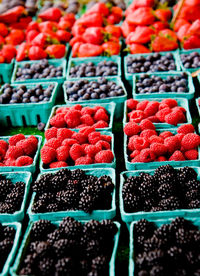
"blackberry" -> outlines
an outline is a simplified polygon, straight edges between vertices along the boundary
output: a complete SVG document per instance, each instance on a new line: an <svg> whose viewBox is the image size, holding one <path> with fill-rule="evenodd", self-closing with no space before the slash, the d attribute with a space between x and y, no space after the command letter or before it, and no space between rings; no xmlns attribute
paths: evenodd
<svg viewBox="0 0 200 276"><path fill-rule="evenodd" d="M155 170L154 175L154 177L158 179L159 182L160 177L164 174L169 174L175 176L176 176L176 170L170 165L164 165L159 167Z"/></svg>
<svg viewBox="0 0 200 276"><path fill-rule="evenodd" d="M68 276L75 275L75 273L73 273L74 269L74 264L72 259L70 258L63 258L58 260L55 266L56 274L54 275L59 276L57 275L62 276Z"/></svg>
<svg viewBox="0 0 200 276"><path fill-rule="evenodd" d="M148 252L156 249L161 249L163 244L162 241L162 239L160 239L154 235L152 237L144 241L143 244L144 252Z"/></svg>
<svg viewBox="0 0 200 276"><path fill-rule="evenodd" d="M56 196L56 200L59 202L60 206L63 206L63 209L72 209L72 210L77 208L78 204L79 194L75 189L65 191L63 190L59 192L57 192Z"/></svg>
<svg viewBox="0 0 200 276"><path fill-rule="evenodd" d="M2 257L7 256L10 252L11 249L13 245L13 240L9 239L11 238L7 238L1 241L0 242L0 252Z"/></svg>
<svg viewBox="0 0 200 276"><path fill-rule="evenodd" d="M171 225L169 224L164 224L158 228L154 231L154 235L159 239L162 241L162 245L164 245L164 246L168 243L169 243L172 238Z"/></svg>
<svg viewBox="0 0 200 276"><path fill-rule="evenodd" d="M5 203L12 205L14 202L15 211L19 210L21 206L23 198L24 192L21 196L20 193L13 191L7 195L5 201Z"/></svg>
<svg viewBox="0 0 200 276"><path fill-rule="evenodd" d="M81 180L84 178L85 178L85 172L84 171L80 169L76 169L76 170L71 171L71 177L72 179Z"/></svg>
<svg viewBox="0 0 200 276"><path fill-rule="evenodd" d="M64 178L65 177L70 178L71 176L71 171L70 170L65 168L66 169L62 169L56 172L55 175L60 176L58 177L63 177Z"/></svg>
<svg viewBox="0 0 200 276"><path fill-rule="evenodd" d="M13 240L15 236L16 231L14 231L16 230L12 227L7 226L3 228L3 232L4 238L9 238Z"/></svg>
<svg viewBox="0 0 200 276"><path fill-rule="evenodd" d="M139 271L137 275L140 276L149 276L149 274L146 270L142 270L140 271Z"/></svg>
<svg viewBox="0 0 200 276"><path fill-rule="evenodd" d="M157 275L161 276L165 275L163 266L157 265L158 266L153 266L151 270L150 271L150 276L159 276Z"/></svg>
<svg viewBox="0 0 200 276"><path fill-rule="evenodd" d="M0 213L14 213L15 211L15 207L11 204L9 204L5 202L0 202Z"/></svg>
<svg viewBox="0 0 200 276"><path fill-rule="evenodd" d="M1 180L0 183L0 199L1 201L5 199L7 195L8 194L12 191L13 187L12 181L11 180L7 180L7 179L5 180Z"/></svg>
<svg viewBox="0 0 200 276"><path fill-rule="evenodd" d="M182 261L183 257L183 252L181 248L176 246L174 246L170 247L167 251L167 253L170 258L170 260L176 263L178 261Z"/></svg>
<svg viewBox="0 0 200 276"><path fill-rule="evenodd" d="M31 232L31 240L33 241L40 240L44 240L47 236L47 235L55 230L55 227L50 221L46 220L40 220L36 222L35 222L32 227Z"/></svg>
<svg viewBox="0 0 200 276"><path fill-rule="evenodd" d="M37 258L37 254L35 253L31 254L26 255L23 261L23 263L25 266L26 267L32 267L30 268L34 269L36 264Z"/></svg>
<svg viewBox="0 0 200 276"><path fill-rule="evenodd" d="M51 244L55 243L54 242L59 240L65 237L65 234L64 229L62 229L58 228L60 229L55 229L54 231L47 235L47 241Z"/></svg>
<svg viewBox="0 0 200 276"><path fill-rule="evenodd" d="M89 240L86 245L85 252L86 256L90 259L94 258L99 255L100 255L102 247L101 249L101 245L100 242L96 239L91 239L93 240Z"/></svg>
<svg viewBox="0 0 200 276"><path fill-rule="evenodd" d="M147 253L142 253L138 254L135 258L135 269L138 270L142 270L148 268L147 259Z"/></svg>
<svg viewBox="0 0 200 276"><path fill-rule="evenodd" d="M158 180L159 184L160 185L167 184L173 187L174 186L176 185L176 181L177 181L175 176L173 176L175 175L170 173L166 173L161 175L160 176Z"/></svg>
<svg viewBox="0 0 200 276"><path fill-rule="evenodd" d="M89 238L94 238L98 236L98 238L101 234L102 229L101 228L101 223L99 221L93 220L91 220L89 221L85 223L84 222L83 229L83 233L87 234L87 236L91 237Z"/></svg>
<svg viewBox="0 0 200 276"><path fill-rule="evenodd" d="M134 226L134 235L136 238L136 240L138 236L145 236L143 237L148 238L152 236L155 229L155 227L154 223L150 222L146 221L148 220L142 219L138 221Z"/></svg>
<svg viewBox="0 0 200 276"><path fill-rule="evenodd" d="M98 179L97 177L90 175L91 176L86 176L88 177L84 179L79 182L82 189L86 188L88 186L93 186L96 182Z"/></svg>
<svg viewBox="0 0 200 276"><path fill-rule="evenodd" d="M82 259L84 260L81 260L79 264L80 270L80 276L82 274L83 275L87 275L88 271L89 273L90 266L91 268L90 261L89 263L86 259Z"/></svg>
<svg viewBox="0 0 200 276"><path fill-rule="evenodd" d="M17 182L16 182L13 188L19 191L19 190L24 191L25 187L25 183L21 181Z"/></svg>
<svg viewBox="0 0 200 276"><path fill-rule="evenodd" d="M131 176L127 178L126 177L125 183L129 183L130 185L134 187L134 189L138 189L136 188L141 184L142 178L141 176Z"/></svg>
<svg viewBox="0 0 200 276"><path fill-rule="evenodd" d="M155 200L152 198L145 200L144 205L144 210L145 212L149 212L155 205L156 201L155 203Z"/></svg>
<svg viewBox="0 0 200 276"><path fill-rule="evenodd" d="M177 245L182 247L187 245L190 241L190 236L188 231L183 228L181 229L180 227L177 232L175 234L176 239L176 243Z"/></svg>
<svg viewBox="0 0 200 276"><path fill-rule="evenodd" d="M199 180L191 179L193 180L189 180L189 181L185 183L185 186L188 188L186 189L193 190L199 190L200 188L200 181Z"/></svg>
<svg viewBox="0 0 200 276"><path fill-rule="evenodd" d="M96 271L92 271L94 270L90 271L87 275L88 276L99 276L99 273Z"/></svg>
<svg viewBox="0 0 200 276"><path fill-rule="evenodd" d="M37 245L41 242L38 241L34 241L36 242L30 242L29 247L29 252L31 253L35 253L37 248Z"/></svg>
<svg viewBox="0 0 200 276"><path fill-rule="evenodd" d="M50 186L51 188L51 184L52 174L50 173L46 174L45 174L41 176L39 180L35 181L32 188L34 193L35 191L38 194L43 194L47 192L49 192Z"/></svg>
<svg viewBox="0 0 200 276"><path fill-rule="evenodd" d="M65 237L68 239L78 239L82 233L82 224L79 222L69 217L67 217L63 219L59 226L59 227L61 230L63 229L65 233Z"/></svg>
<svg viewBox="0 0 200 276"><path fill-rule="evenodd" d="M33 203L32 208L32 212L37 213L42 213L46 211L46 207L45 203L41 200L37 200Z"/></svg>
<svg viewBox="0 0 200 276"><path fill-rule="evenodd" d="M182 229L183 228L189 231L190 230L195 230L197 229L196 226L195 226L190 222L192 221L187 220L182 217L178 217L176 218L172 221L170 227L171 225L171 229L173 229L175 233L176 231L177 233L178 229Z"/></svg>
<svg viewBox="0 0 200 276"><path fill-rule="evenodd" d="M67 182L65 189L70 190L80 191L81 189L81 181L79 180L69 179Z"/></svg>
<svg viewBox="0 0 200 276"><path fill-rule="evenodd" d="M51 258L45 258L41 259L38 263L39 273L41 273L41 275L52 275L52 271L54 270L54 260Z"/></svg>
<svg viewBox="0 0 200 276"><path fill-rule="evenodd" d="M118 231L117 228L116 224L112 221L108 219L104 220L103 220L99 223L101 223L101 230L102 236L110 236L114 237L114 236L117 232Z"/></svg>
<svg viewBox="0 0 200 276"><path fill-rule="evenodd" d="M46 206L46 211L49 212L55 212L59 211L59 205L55 202L56 203L51 203Z"/></svg>
<svg viewBox="0 0 200 276"><path fill-rule="evenodd" d="M152 207L150 211L153 212L157 212L162 211L162 208L158 206L153 206L155 207Z"/></svg>
<svg viewBox="0 0 200 276"><path fill-rule="evenodd" d="M102 273L106 271L107 269L108 271L108 261L106 257L102 255L98 256L96 258L92 259L92 266L91 264L92 269L100 273Z"/></svg>
<svg viewBox="0 0 200 276"><path fill-rule="evenodd" d="M21 267L23 268L19 271L19 275L32 275L33 273L32 268L30 267Z"/></svg>
<svg viewBox="0 0 200 276"><path fill-rule="evenodd" d="M66 187L67 177L62 178L64 177L58 175L54 175L51 180L51 181L50 185L51 183L50 190L51 188L52 192L56 192L65 188Z"/></svg>
<svg viewBox="0 0 200 276"><path fill-rule="evenodd" d="M158 249L151 251L147 253L146 259L149 266L154 266L161 265L164 258L164 252L162 250Z"/></svg>
<svg viewBox="0 0 200 276"><path fill-rule="evenodd" d="M151 180L147 180L143 182L142 182L138 188L138 190L141 196L146 199L151 198L155 193L155 185L153 181Z"/></svg>
<svg viewBox="0 0 200 276"><path fill-rule="evenodd" d="M122 192L122 194L123 198L127 196L125 195L133 194L137 194L138 188L139 186L136 187L130 183L125 182L123 185Z"/></svg>
<svg viewBox="0 0 200 276"><path fill-rule="evenodd" d="M163 208L161 209L164 210L174 210L179 209L181 208L181 204L180 200L176 197L172 196L166 199L161 200L159 203L159 207Z"/></svg>
<svg viewBox="0 0 200 276"><path fill-rule="evenodd" d="M198 260L198 257L196 253L197 252L191 251L187 251L186 254L186 259L189 265L193 266L194 267L199 264L200 258Z"/></svg>
<svg viewBox="0 0 200 276"><path fill-rule="evenodd" d="M185 181L193 180L197 180L197 175L196 171L192 168L185 166L187 167L180 168L178 171L178 178L181 180L187 182Z"/></svg>
<svg viewBox="0 0 200 276"><path fill-rule="evenodd" d="M50 244L48 242L42 241L40 242L36 245L35 251L38 257L39 255L40 259L42 257L46 257L50 254L52 253L52 249Z"/></svg>
<svg viewBox="0 0 200 276"><path fill-rule="evenodd" d="M188 190L190 191L186 192L185 196L187 201L190 201L188 202L195 200L197 200L199 198L200 194L200 190Z"/></svg>
<svg viewBox="0 0 200 276"><path fill-rule="evenodd" d="M136 195L130 194L128 194L123 198L124 202L124 207L125 211L129 213L131 212L135 212L140 210L140 204L139 206L140 201L140 197Z"/></svg>
<svg viewBox="0 0 200 276"><path fill-rule="evenodd" d="M200 208L200 200L197 199L192 201L188 204L188 208L190 209L193 209Z"/></svg>
<svg viewBox="0 0 200 276"><path fill-rule="evenodd" d="M114 185L112 181L111 177L105 175L100 177L99 177L97 181L96 180L96 185L98 186L102 186L105 192L110 193L112 193L114 188Z"/></svg>
<svg viewBox="0 0 200 276"><path fill-rule="evenodd" d="M91 213L95 208L94 209L95 203L95 198L92 196L88 194L83 192L82 194L81 192L79 203L79 209L85 211L87 213Z"/></svg>
<svg viewBox="0 0 200 276"><path fill-rule="evenodd" d="M61 239L59 240L54 242L53 247L55 251L56 256L59 258L60 258L73 255L73 251L75 250L75 240Z"/></svg>
<svg viewBox="0 0 200 276"><path fill-rule="evenodd" d="M199 276L200 274L200 269L198 269L194 271L194 276ZM182 275L183 275L183 274L182 273Z"/></svg>
<svg viewBox="0 0 200 276"><path fill-rule="evenodd" d="M173 187L169 184L162 184L158 189L158 194L160 199L166 199L172 196L173 196L174 192L174 191Z"/></svg>
<svg viewBox="0 0 200 276"><path fill-rule="evenodd" d="M52 203L53 203L53 202L55 199L55 195L52 193L44 193L40 195L36 195L37 199L38 197L38 200L42 201L40 202L44 204Z"/></svg>

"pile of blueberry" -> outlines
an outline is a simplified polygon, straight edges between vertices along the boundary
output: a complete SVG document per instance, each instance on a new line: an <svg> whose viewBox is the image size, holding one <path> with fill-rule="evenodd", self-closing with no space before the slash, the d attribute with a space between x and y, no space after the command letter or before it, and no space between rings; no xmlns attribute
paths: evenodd
<svg viewBox="0 0 200 276"><path fill-rule="evenodd" d="M51 212L63 211L68 210L82 210L86 212L90 213L94 210L103 210L110 209L112 200L112 194L114 187L112 180L109 176L105 176L97 177L90 175L86 175L84 171L79 169L72 171L67 169L63 169L53 174L49 173L41 176L37 182L36 180L33 186L33 191L36 192L36 198L32 208L32 211L36 213Z"/></svg>
<svg viewBox="0 0 200 276"><path fill-rule="evenodd" d="M151 175L147 173L142 173L138 176L132 176L127 178L124 183L122 193L124 203L124 207L126 212L132 212L143 211L148 212L163 211L179 209L191 209L200 208L200 202L199 198L200 190L200 182L197 178L197 174L193 168L186 167L178 169L174 169L171 165L164 165L166 166L161 166L155 170L154 175Z"/></svg>
<svg viewBox="0 0 200 276"><path fill-rule="evenodd" d="M24 66L20 67L18 66L16 74L16 80L25 81L23 80L32 79L44 79L58 78L63 76L63 70L62 66L57 66L57 67L49 63L47 59L43 59L35 63L29 64L31 63L25 63Z"/></svg>
<svg viewBox="0 0 200 276"><path fill-rule="evenodd" d="M59 226L57 227L48 220L40 220L34 223L30 233L29 244L22 260L22 264L19 269L18 275L55 275L59 276L66 275L80 275L84 276L88 275L109 275L109 262L113 251L114 237L117 232L117 227L112 221L108 220L98 221L92 220L82 224L70 217L66 217L61 222Z"/></svg>
<svg viewBox="0 0 200 276"><path fill-rule="evenodd" d="M3 226L1 223L0 226L0 251L1 255L0 262L0 273L1 273L8 256L12 248L16 232L14 228L9 226Z"/></svg>
<svg viewBox="0 0 200 276"><path fill-rule="evenodd" d="M6 177L2 175L0 175L0 213L13 213L21 208L21 205L23 200L25 188L25 183L23 182L19 182L13 183L10 179L6 179Z"/></svg>
<svg viewBox="0 0 200 276"><path fill-rule="evenodd" d="M200 67L200 53L194 51L194 52L186 54L181 54L180 57L184 67L187 69L190 68L196 68Z"/></svg>
<svg viewBox="0 0 200 276"><path fill-rule="evenodd" d="M174 92L183 93L188 92L188 77L187 73L183 72L176 76L170 75L165 79L156 75L154 75L150 76L146 74L142 74L142 75L138 77L138 79L136 83L136 93L140 94L149 93L153 93L160 92L158 93Z"/></svg>
<svg viewBox="0 0 200 276"><path fill-rule="evenodd" d="M134 242L134 257L135 267L134 276L160 275L169 275L178 276L189 275L198 276L200 272L200 261L199 263L200 255L199 247L200 241L200 230L192 222L181 217L178 217L169 223L158 227L152 222L143 219L137 222L134 226L133 232Z"/></svg>
<svg viewBox="0 0 200 276"><path fill-rule="evenodd" d="M104 61L99 62L96 66L93 62L83 63L74 67L72 63L72 67L70 69L70 77L72 78L87 77L106 76L117 75L118 71L118 67L116 62L112 61L108 61L104 60Z"/></svg>
<svg viewBox="0 0 200 276"><path fill-rule="evenodd" d="M102 99L112 97L123 96L124 92L123 88L119 85L112 81L110 81L103 77L102 77L95 81L82 80L74 81L68 81L66 84L66 91L68 98L69 101L78 101L94 99Z"/></svg>
<svg viewBox="0 0 200 276"><path fill-rule="evenodd" d="M50 99L54 88L54 84L50 84L47 88L42 88L44 87L40 84L36 84L35 87L29 88L25 85L20 85L16 87L11 87L13 86L8 83L6 83L2 88L2 92L0 95L0 104L6 104L27 103L48 102Z"/></svg>
<svg viewBox="0 0 200 276"><path fill-rule="evenodd" d="M176 67L174 58L172 54L168 53L164 55L162 55L158 53L154 53L146 56L128 56L127 59L127 70L129 74L148 72L169 71L176 70Z"/></svg>

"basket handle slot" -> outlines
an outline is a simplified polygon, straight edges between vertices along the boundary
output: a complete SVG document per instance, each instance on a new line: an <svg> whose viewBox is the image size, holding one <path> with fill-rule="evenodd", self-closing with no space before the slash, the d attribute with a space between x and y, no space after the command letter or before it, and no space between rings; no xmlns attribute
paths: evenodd
<svg viewBox="0 0 200 276"><path fill-rule="evenodd" d="M25 126L27 126L25 117L26 116L22 115L22 119L24 127Z"/></svg>
<svg viewBox="0 0 200 276"><path fill-rule="evenodd" d="M12 126L12 122L11 121L10 116L6 116L7 126L10 127Z"/></svg>
<svg viewBox="0 0 200 276"><path fill-rule="evenodd" d="M41 121L40 115L36 115L37 119L37 123L40 123Z"/></svg>

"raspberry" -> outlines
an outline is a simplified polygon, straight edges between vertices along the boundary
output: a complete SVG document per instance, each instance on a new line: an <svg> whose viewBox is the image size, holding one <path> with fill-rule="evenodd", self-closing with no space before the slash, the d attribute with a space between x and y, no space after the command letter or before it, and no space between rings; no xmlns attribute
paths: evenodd
<svg viewBox="0 0 200 276"><path fill-rule="evenodd" d="M52 162L56 157L56 150L54 148L48 147L45 145L41 150L41 158L44 164L48 164Z"/></svg>
<svg viewBox="0 0 200 276"><path fill-rule="evenodd" d="M57 161L59 162L54 162L49 165L50 168L54 168L67 167L68 165L66 162L62 161Z"/></svg>
<svg viewBox="0 0 200 276"><path fill-rule="evenodd" d="M163 104L167 104L170 108L172 108L178 105L176 100L172 99L164 99L164 101L163 99L161 103Z"/></svg>
<svg viewBox="0 0 200 276"><path fill-rule="evenodd" d="M169 159L169 161L184 161L185 159L184 154L183 156L182 152L177 150L177 151L174 152Z"/></svg>
<svg viewBox="0 0 200 276"><path fill-rule="evenodd" d="M155 116L149 116L148 119L150 121L153 123L159 123L160 122L158 118Z"/></svg>
<svg viewBox="0 0 200 276"><path fill-rule="evenodd" d="M94 113L94 109L90 107L86 106L87 107L83 107L81 111L81 116L86 115L90 115L91 117Z"/></svg>
<svg viewBox="0 0 200 276"><path fill-rule="evenodd" d="M134 151L135 149L135 139L139 138L137 137L139 136L135 135L131 137L130 137L128 141L128 145L127 146L130 151Z"/></svg>
<svg viewBox="0 0 200 276"><path fill-rule="evenodd" d="M32 164L33 163L33 159L31 157L27 156L22 156L18 157L15 163L15 166L28 166Z"/></svg>
<svg viewBox="0 0 200 276"><path fill-rule="evenodd" d="M21 156L24 155L24 152L22 148L18 148L17 146L9 146L8 151L6 153L6 158L16 159Z"/></svg>
<svg viewBox="0 0 200 276"><path fill-rule="evenodd" d="M168 105L164 103L160 103L158 110L160 111L161 110L165 108L169 108L169 106Z"/></svg>
<svg viewBox="0 0 200 276"><path fill-rule="evenodd" d="M5 160L4 164L6 165L4 166L16 166L16 160L8 158L9 159ZM19 158L20 158L20 157L19 156Z"/></svg>
<svg viewBox="0 0 200 276"><path fill-rule="evenodd" d="M146 129L144 130L140 133L140 137L146 138L147 139L151 137L153 135L157 135L157 132L154 130L150 129Z"/></svg>
<svg viewBox="0 0 200 276"><path fill-rule="evenodd" d="M68 146L69 147L73 145L74 144L78 144L78 141L75 139L66 139L62 142L62 146Z"/></svg>
<svg viewBox="0 0 200 276"><path fill-rule="evenodd" d="M141 130L140 126L137 124L133 122L130 122L126 124L124 128L124 131L127 136L132 136L138 134Z"/></svg>
<svg viewBox="0 0 200 276"><path fill-rule="evenodd" d="M181 142L181 146L186 150L189 150L197 148L200 144L200 136L194 133L189 133L187 134L183 137L183 138Z"/></svg>
<svg viewBox="0 0 200 276"><path fill-rule="evenodd" d="M107 128L109 126L108 123L102 120L101 120L97 122L93 125L95 128L95 129L98 128Z"/></svg>
<svg viewBox="0 0 200 276"><path fill-rule="evenodd" d="M71 107L71 109L73 109L81 111L82 110L82 106L79 104L77 104Z"/></svg>
<svg viewBox="0 0 200 276"><path fill-rule="evenodd" d="M155 143L159 143L163 144L164 143L164 139L161 137L154 135L152 135L149 139L150 144Z"/></svg>
<svg viewBox="0 0 200 276"><path fill-rule="evenodd" d="M186 113L186 109L180 106L179 106L172 108L172 111L178 112L179 111L183 113L184 115Z"/></svg>
<svg viewBox="0 0 200 276"><path fill-rule="evenodd" d="M147 139L145 138L139 137L135 137L135 139L133 141L134 145L134 149L139 150L145 149L149 147L149 143ZM128 146L129 148L129 145Z"/></svg>
<svg viewBox="0 0 200 276"><path fill-rule="evenodd" d="M31 139L29 140L27 139L25 140L25 139L18 142L17 143L16 145L17 147L22 149L26 155L30 156L34 154L37 148L36 148L34 144L33 144Z"/></svg>
<svg viewBox="0 0 200 276"><path fill-rule="evenodd" d="M144 114L146 117L154 115L158 111L159 103L160 102L152 101L148 103L144 111Z"/></svg>
<svg viewBox="0 0 200 276"><path fill-rule="evenodd" d="M168 107L165 107L167 108L161 109L161 110L157 112L155 116L159 119L160 122L164 123L165 121L165 116L171 113L172 110Z"/></svg>
<svg viewBox="0 0 200 276"><path fill-rule="evenodd" d="M71 158L75 161L77 159L81 157L85 154L83 148L82 149L81 145L77 144L73 144L70 149L69 153Z"/></svg>
<svg viewBox="0 0 200 276"><path fill-rule="evenodd" d="M81 157L77 159L76 158L75 165L83 165L92 164L93 162L92 158L89 156L83 156Z"/></svg>
<svg viewBox="0 0 200 276"><path fill-rule="evenodd" d="M87 136L86 135L82 133L78 133L74 132L72 136L72 139L74 139L78 141L78 143L82 144L87 142Z"/></svg>
<svg viewBox="0 0 200 276"><path fill-rule="evenodd" d="M170 136L172 137L167 137L164 141L164 145L166 146L169 153L171 154L177 150L179 150L181 145L180 146L180 142L179 139L175 136Z"/></svg>
<svg viewBox="0 0 200 276"><path fill-rule="evenodd" d="M106 110L105 110L101 108L98 110L97 110L94 116L94 119L96 122L102 120L108 122L109 121L109 117Z"/></svg>
<svg viewBox="0 0 200 276"><path fill-rule="evenodd" d="M46 140L48 140L52 138L56 138L57 137L57 133L58 129L56 127L52 127L52 128L46 130L45 132L45 136Z"/></svg>
<svg viewBox="0 0 200 276"><path fill-rule="evenodd" d="M82 133L87 136L92 132L95 132L95 127L93 126L87 126L85 127L80 130L79 129L79 133Z"/></svg>
<svg viewBox="0 0 200 276"><path fill-rule="evenodd" d="M81 124L77 126L76 129L79 129L87 127L87 125L85 124Z"/></svg>
<svg viewBox="0 0 200 276"><path fill-rule="evenodd" d="M101 150L103 151L99 151L95 156L95 162L98 163L111 163L113 161L114 157L114 156L111 150Z"/></svg>
<svg viewBox="0 0 200 276"><path fill-rule="evenodd" d="M179 127L178 126L177 133L179 134L182 133L180 134L184 133L182 134L194 133L195 130L193 125L191 124L185 124L183 125Z"/></svg>
<svg viewBox="0 0 200 276"><path fill-rule="evenodd" d="M81 112L80 111L71 109L71 110L68 111L64 118L66 123L68 124L66 125L70 128L74 128L80 124L81 122L80 118L81 114Z"/></svg>
<svg viewBox="0 0 200 276"><path fill-rule="evenodd" d="M198 159L198 151L196 150L188 150L190 151L186 151L184 154L185 158L189 160L194 160Z"/></svg>
<svg viewBox="0 0 200 276"><path fill-rule="evenodd" d="M166 139L168 137L173 136L173 133L169 131L162 131L164 132L160 133L159 137L164 138L162 139Z"/></svg>
<svg viewBox="0 0 200 276"><path fill-rule="evenodd" d="M136 111L131 111L133 112L129 113L129 120L136 123L140 123L142 119L146 118L145 117L144 112L139 110L134 110Z"/></svg>
<svg viewBox="0 0 200 276"><path fill-rule="evenodd" d="M177 126L176 125L179 123L185 122L186 119L184 114L180 111L172 111L172 112L166 115L165 118L165 122L169 124Z"/></svg>
<svg viewBox="0 0 200 276"><path fill-rule="evenodd" d="M45 146L50 147L56 149L61 146L61 141L59 139L55 138L50 138L52 139L47 140L45 144Z"/></svg>
<svg viewBox="0 0 200 276"><path fill-rule="evenodd" d="M95 144L96 147L101 149L102 150L110 149L111 147L109 143L105 141L101 140L99 141Z"/></svg>
<svg viewBox="0 0 200 276"><path fill-rule="evenodd" d="M128 110L135 110L137 105L139 102L136 100L132 99L128 99L126 103Z"/></svg>
<svg viewBox="0 0 200 276"><path fill-rule="evenodd" d="M66 161L69 156L69 148L70 150L69 146L61 146L57 148L56 151L56 157L58 161Z"/></svg>
<svg viewBox="0 0 200 276"><path fill-rule="evenodd" d="M56 109L56 114L63 113L67 114L66 113L68 112L69 108L69 107L60 107Z"/></svg>
<svg viewBox="0 0 200 276"><path fill-rule="evenodd" d="M0 148L0 160L3 160L5 156L6 152L5 153L4 149Z"/></svg>
<svg viewBox="0 0 200 276"><path fill-rule="evenodd" d="M6 165L0 162L0 167L4 166Z"/></svg>
<svg viewBox="0 0 200 276"><path fill-rule="evenodd" d="M159 156L157 159L157 161L161 162L166 161L167 161L167 158L164 156Z"/></svg>
<svg viewBox="0 0 200 276"><path fill-rule="evenodd" d="M150 146L150 148L155 154L157 156L165 155L167 152L167 148L164 144L160 143L152 143Z"/></svg>
<svg viewBox="0 0 200 276"><path fill-rule="evenodd" d="M145 149L141 150L139 157L140 162L145 162L145 163L154 161L156 157L156 155L148 148L149 149Z"/></svg>
<svg viewBox="0 0 200 276"><path fill-rule="evenodd" d="M54 127L61 128L65 127L66 125L65 117L65 113L59 113L57 114L50 119L50 125Z"/></svg>
<svg viewBox="0 0 200 276"><path fill-rule="evenodd" d="M94 120L93 119L89 114L86 114L80 117L80 119L82 124L87 124L85 125L92 126L94 124Z"/></svg>
<svg viewBox="0 0 200 276"><path fill-rule="evenodd" d="M38 145L38 141L37 137L36 137L33 135L32 135L28 137L27 140L32 142L35 146L36 149Z"/></svg>
<svg viewBox="0 0 200 276"><path fill-rule="evenodd" d="M136 107L136 110L139 110L144 111L149 102L148 100L144 100L144 101L139 102Z"/></svg>
<svg viewBox="0 0 200 276"><path fill-rule="evenodd" d="M6 152L8 148L8 143L6 141L2 140L0 140L0 149L2 149Z"/></svg>
<svg viewBox="0 0 200 276"><path fill-rule="evenodd" d="M132 162L130 163L136 163L141 162L140 159L140 155L138 155L130 161Z"/></svg>
<svg viewBox="0 0 200 276"><path fill-rule="evenodd" d="M68 139L66 138L71 138L71 137L73 133L74 132L69 129L63 128L59 128L57 131L57 138L61 140Z"/></svg>
<svg viewBox="0 0 200 276"><path fill-rule="evenodd" d="M150 129L155 130L155 126L154 125L150 120L146 119L145 119L141 121L140 126L141 130Z"/></svg>
<svg viewBox="0 0 200 276"><path fill-rule="evenodd" d="M88 140L90 144L96 144L100 139L101 141L101 133L99 132L91 132L88 136Z"/></svg>
<svg viewBox="0 0 200 276"><path fill-rule="evenodd" d="M105 142L111 143L112 137L108 135L101 135L100 139L101 137L101 140L107 141Z"/></svg>
<svg viewBox="0 0 200 276"><path fill-rule="evenodd" d="M133 158L134 158L140 154L140 151L138 150L134 150L130 155L131 160Z"/></svg>
<svg viewBox="0 0 200 276"><path fill-rule="evenodd" d="M97 153L102 149L100 147L100 149L95 145L87 145L84 150L85 150L85 153L90 157L94 157L96 154Z"/></svg>
<svg viewBox="0 0 200 276"><path fill-rule="evenodd" d="M180 143L185 135L182 133L178 133L180 134L176 134L175 137L177 137L179 139Z"/></svg>
<svg viewBox="0 0 200 276"><path fill-rule="evenodd" d="M22 134L15 134L17 135L12 135L14 136L10 137L8 142L10 146L15 146L16 145L18 141L25 139L25 136Z"/></svg>

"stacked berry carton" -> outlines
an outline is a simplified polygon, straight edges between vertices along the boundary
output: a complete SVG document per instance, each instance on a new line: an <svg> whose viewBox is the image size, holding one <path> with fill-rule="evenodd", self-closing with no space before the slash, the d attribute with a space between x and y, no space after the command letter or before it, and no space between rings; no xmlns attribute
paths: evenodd
<svg viewBox="0 0 200 276"><path fill-rule="evenodd" d="M195 90L191 75L188 71L187 73L188 77L187 78L188 84L187 91L183 92L177 92L173 91L169 92L161 92L157 91L153 93L146 93L142 94L137 92L136 84L138 80L143 74L139 73L140 74L134 74L133 77L133 86L132 95L134 99L142 99L161 98L185 98L189 100L191 100L194 96ZM165 80L167 77L171 76L173 77L180 76L180 73L176 72L164 73L158 73L154 72L156 73L147 73L147 74L149 77L156 76L160 77Z"/></svg>
<svg viewBox="0 0 200 276"><path fill-rule="evenodd" d="M130 223L133 221L139 221L137 220L144 219L158 221L162 219L174 218L178 216L183 216L187 218L193 218L198 216L200 212L200 208L194 209L182 209L163 211L150 212L141 211L129 213L125 211L123 198L122 195L123 183L124 185L125 178L131 177L138 176L143 172L152 175L154 174L154 170L139 170L135 171L130 171L122 172L120 175L120 211L122 220L126 223L127 227L130 228ZM200 177L200 171L198 167L192 167L197 174L197 178L199 181ZM180 167L175 168L179 170Z"/></svg>
<svg viewBox="0 0 200 276"><path fill-rule="evenodd" d="M28 103L4 104L0 104L0 113L1 111L0 119L0 123L3 125L8 126L8 120L10 121L13 127L18 126L24 126L24 119L27 126L28 125L37 125L38 121L38 120L42 122L46 123L49 117L51 110L55 103L56 98L58 93L58 83L56 82L48 82L40 83L32 81L31 83L12 84L12 88L16 88L24 84L28 89L32 89L33 88L37 85L41 85L45 89L49 87L49 85L54 85L50 100L47 102ZM2 89L1 88L0 94L2 93Z"/></svg>
<svg viewBox="0 0 200 276"><path fill-rule="evenodd" d="M199 49L189 50L180 50L178 56L178 61L180 65L181 70L186 71L190 73L192 73L200 69L200 59L199 54L200 56L200 49L198 48ZM182 53L184 55L190 56L192 53L194 56L193 55L192 59L197 58L199 60L195 66L194 67L194 68L191 67L187 68L185 67L181 58ZM195 52L196 53L198 53L198 57L195 57Z"/></svg>
<svg viewBox="0 0 200 276"><path fill-rule="evenodd" d="M18 275L18 271L20 267L22 258L26 252L26 249L29 243L30 238L30 234L33 224L33 222L29 222L29 224L27 228L23 239L14 263L10 270L11 275L16 276ZM118 231L115 236L114 239L114 244L111 258L109 264L109 275L111 276L115 276L115 262L118 244L119 240L120 230L120 223L116 222L113 223L117 226ZM60 222L61 221L52 221L52 222L55 226L59 226ZM86 221L81 221L79 222L83 223Z"/></svg>
<svg viewBox="0 0 200 276"><path fill-rule="evenodd" d="M115 217L116 213L116 204L115 199L116 195L115 170L113 169L108 168L102 169L98 168L100 169L83 169L86 175L90 175L98 177L106 175L107 176L111 177L113 183L114 183L115 187L112 196L111 208L108 210L95 210L90 214L80 210L74 211L69 210L63 211L54 212L40 213L33 213L32 208L36 195L35 191L34 193L33 193L27 213L28 214L31 221L36 221L41 219L54 220L62 220L64 217L69 216L74 218L78 220L88 220L93 219L97 220L108 219L112 219ZM39 174L37 178L37 180L39 179L41 175L45 175L43 174ZM52 171L53 174L56 171ZM51 173L51 171L48 172Z"/></svg>
<svg viewBox="0 0 200 276"><path fill-rule="evenodd" d="M2 213L0 213L0 222L19 222L23 220L25 213L26 205L28 201L29 192L30 188L31 180L32 180L32 176L30 172L20 172L16 174L17 173L11 172L6 173L2 173L1 175L5 176L7 180L8 179L15 183L20 181L25 183L25 189L22 203L21 204L20 210L16 211L12 214Z"/></svg>
<svg viewBox="0 0 200 276"><path fill-rule="evenodd" d="M12 63L1 63L0 66L0 75L2 79L3 82L6 83L10 83L12 74L12 72L14 65L14 59L10 62Z"/></svg>

